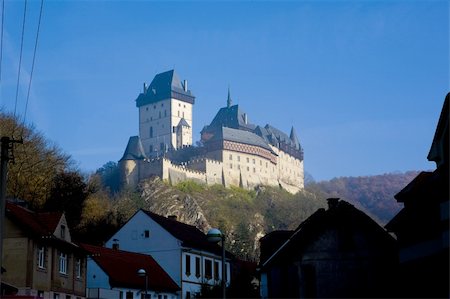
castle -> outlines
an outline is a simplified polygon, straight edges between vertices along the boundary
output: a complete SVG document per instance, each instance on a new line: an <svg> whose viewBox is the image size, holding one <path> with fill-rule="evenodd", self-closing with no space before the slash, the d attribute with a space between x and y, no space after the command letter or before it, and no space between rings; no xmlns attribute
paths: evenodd
<svg viewBox="0 0 450 299"><path fill-rule="evenodd" d="M192 113L195 97L188 87L186 80L181 81L173 69L156 75L149 86L144 83L143 90L136 100L136 105L139 110L139 136L130 137L124 154L119 163L123 184L134 186L142 179L155 175L174 184L187 180L210 185L221 184L227 187L234 186L250 189L260 185L278 186L293 194L304 188L303 151L293 127L289 136L271 125L261 126L251 124L246 113L242 111L238 105L232 105L232 99L228 90L227 106L220 109L210 124L204 127L201 132L201 146L192 146Z"/></svg>

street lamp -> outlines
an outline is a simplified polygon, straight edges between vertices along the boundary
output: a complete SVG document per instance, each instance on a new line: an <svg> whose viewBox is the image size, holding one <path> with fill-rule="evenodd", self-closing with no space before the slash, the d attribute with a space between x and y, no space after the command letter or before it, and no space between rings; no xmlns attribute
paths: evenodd
<svg viewBox="0 0 450 299"><path fill-rule="evenodd" d="M207 235L207 239L208 241L213 243L217 243L221 240L222 252L222 278L221 282L222 290L222 295L223 299L227 298L226 297L226 277L225 266L226 268L225 259L225 249L224 242L225 238L224 234L222 234L220 230L215 228L213 228L208 231Z"/></svg>
<svg viewBox="0 0 450 299"><path fill-rule="evenodd" d="M148 280L148 276L145 270L145 269L140 268L137 272L137 275L141 277L145 277L145 287L144 298L146 299L147 297Z"/></svg>

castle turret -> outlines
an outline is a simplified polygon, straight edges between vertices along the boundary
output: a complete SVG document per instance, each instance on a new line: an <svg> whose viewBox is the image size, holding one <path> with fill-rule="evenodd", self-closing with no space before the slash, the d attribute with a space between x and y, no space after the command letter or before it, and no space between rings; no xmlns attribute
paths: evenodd
<svg viewBox="0 0 450 299"><path fill-rule="evenodd" d="M139 109L139 136L143 146L145 154L150 157L159 156L170 150L192 145L192 110L195 98L191 91L188 89L187 80L181 82L178 76L174 70L170 70L156 75L148 87L145 85L143 92L136 98L136 105ZM183 132L183 137L181 142L179 142L179 134L177 128L183 118L187 125Z"/></svg>

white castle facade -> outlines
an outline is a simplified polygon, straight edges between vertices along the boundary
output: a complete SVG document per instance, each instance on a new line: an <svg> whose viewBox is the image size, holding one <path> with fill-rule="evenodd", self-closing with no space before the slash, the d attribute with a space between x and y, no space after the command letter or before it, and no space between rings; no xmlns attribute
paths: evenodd
<svg viewBox="0 0 450 299"><path fill-rule="evenodd" d="M262 127L249 123L247 115L237 105L233 105L229 93L226 107L221 108L211 123L201 130L201 146L192 146L192 114L195 97L188 88L187 81L181 82L175 71L171 70L163 73L157 74L149 86L145 85L135 102L139 110L139 136L130 137L126 150L119 163L124 184L134 186L141 180L155 175L174 184L187 180L210 185L215 184L222 184L227 187L236 186L248 189L252 189L260 185L278 186L293 194L304 188L303 150L293 127L289 136L281 131L269 125Z"/></svg>

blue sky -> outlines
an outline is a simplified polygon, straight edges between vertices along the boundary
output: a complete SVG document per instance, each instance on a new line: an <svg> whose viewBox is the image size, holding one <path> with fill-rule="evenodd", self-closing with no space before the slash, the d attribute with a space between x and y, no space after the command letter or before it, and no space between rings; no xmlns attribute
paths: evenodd
<svg viewBox="0 0 450 299"><path fill-rule="evenodd" d="M252 123L264 125L268 123L288 133L295 126L305 153L305 168L317 181L334 177L370 175L398 171L434 169L434 165L426 160L445 95L449 90L449 1L224 1L45 1L33 82L26 120L73 157L82 171L94 171L108 161L117 161L121 158L129 137L138 133L138 112L134 102L145 82L149 83L157 73L175 68L181 79L187 79L191 90L197 96L194 108L194 140L199 140L201 128L210 122L219 108L225 106L228 85L234 102L247 112ZM1 108L11 112L14 108L24 1L7 1L5 11L1 95ZM28 1L24 49L17 113L23 116L39 9L39 1Z"/></svg>

